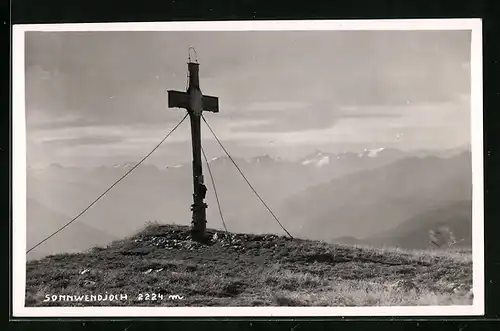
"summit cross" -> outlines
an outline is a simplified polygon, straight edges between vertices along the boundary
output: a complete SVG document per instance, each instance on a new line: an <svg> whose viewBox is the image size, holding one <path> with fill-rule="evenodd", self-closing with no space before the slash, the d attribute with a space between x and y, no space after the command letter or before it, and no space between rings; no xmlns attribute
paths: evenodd
<svg viewBox="0 0 500 331"><path fill-rule="evenodd" d="M191 236L194 240L201 241L205 239L206 221L206 212L207 204L204 202L207 189L204 183L202 168L201 151L201 117L203 111L208 111L216 113L219 112L218 98L213 96L203 95L200 88L199 79L199 64L189 61L188 65L189 79L189 84L186 92L170 90L168 90L168 108L185 108L190 116L192 143L192 155L193 159L192 163L193 177L193 204L191 205L192 217Z"/></svg>

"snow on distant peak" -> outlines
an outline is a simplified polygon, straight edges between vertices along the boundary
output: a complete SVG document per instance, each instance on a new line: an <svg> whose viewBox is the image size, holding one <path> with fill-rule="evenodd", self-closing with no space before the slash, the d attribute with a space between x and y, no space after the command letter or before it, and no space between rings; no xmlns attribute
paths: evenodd
<svg viewBox="0 0 500 331"><path fill-rule="evenodd" d="M275 162L281 162L284 160L280 158L268 154L264 154L266 155L262 155L245 158L243 157L237 157L233 156L232 159L238 164L271 164ZM223 156L219 156L211 158L208 162L211 163L223 164L228 163L232 163L231 159L228 156L224 155Z"/></svg>
<svg viewBox="0 0 500 331"><path fill-rule="evenodd" d="M371 157L375 157L381 152L386 149L384 148L380 148L376 149L373 149L368 151L368 156Z"/></svg>
<svg viewBox="0 0 500 331"><path fill-rule="evenodd" d="M378 156L378 154L384 150L386 149L384 148L378 148L376 149L364 149L364 151L363 152L358 154L358 155L360 158L364 157L368 157L373 158Z"/></svg>
<svg viewBox="0 0 500 331"><path fill-rule="evenodd" d="M121 168L128 169L134 166L136 164L128 163L124 163L122 164L117 164L113 165L113 168Z"/></svg>
<svg viewBox="0 0 500 331"><path fill-rule="evenodd" d="M301 164L304 165L311 165L319 167L322 167L326 165L330 164L330 158L331 156L319 150L315 150L314 153L308 156L304 159L302 160Z"/></svg>
<svg viewBox="0 0 500 331"><path fill-rule="evenodd" d="M319 167L326 165L330 163L330 158L327 156L325 156L320 159L320 160L316 162L316 165Z"/></svg>
<svg viewBox="0 0 500 331"><path fill-rule="evenodd" d="M250 159L251 162L261 163L264 162L278 162L282 161L281 159L277 157L271 156L268 154L267 154L260 156L256 156Z"/></svg>

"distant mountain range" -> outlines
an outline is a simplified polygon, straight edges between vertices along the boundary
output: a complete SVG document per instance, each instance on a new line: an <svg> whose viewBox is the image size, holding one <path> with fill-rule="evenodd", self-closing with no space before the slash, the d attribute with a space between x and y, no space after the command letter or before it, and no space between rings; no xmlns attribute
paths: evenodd
<svg viewBox="0 0 500 331"><path fill-rule="evenodd" d="M420 231L427 233L433 227L449 223L451 218L462 219L460 229L464 228L463 223L468 224L469 233L459 230L466 242L470 242L468 238L472 230L470 202L472 198L472 183L471 156L468 151L450 158L439 158L434 156L406 158L385 166L348 175L305 190L286 200L280 211L295 232L311 238L330 240L337 238L338 243L385 243L403 246L421 246L406 240L406 236L410 237ZM397 232L410 228L415 230L405 234ZM377 233L382 235L373 237ZM430 244L426 238L426 245Z"/></svg>
<svg viewBox="0 0 500 331"><path fill-rule="evenodd" d="M341 164L350 161L352 162L361 158L370 158L374 160L392 159L396 159L405 156L404 152L394 149L378 148L380 149L374 149L368 150L366 149L359 153L325 153L317 149L313 154L307 156L301 160L301 164L306 165L310 165L318 167L325 167L335 163Z"/></svg>
<svg viewBox="0 0 500 331"><path fill-rule="evenodd" d="M327 153L318 150L295 161L287 160L267 155L256 157L234 159L257 191L294 235L330 241L338 237L353 237L357 240L390 230L418 215L446 203L458 201L470 201L471 180L470 153L458 150L437 152L429 151L408 152L381 148L357 153ZM141 165L77 221L98 231L106 237L120 238L141 229L147 221L156 220L165 223L189 224L191 217L190 206L192 197L191 166L190 162L161 168L148 164ZM60 216L46 217L47 231L56 227L50 218L70 220L136 163L124 163L111 166L101 166L93 168L67 167L56 164L43 168L28 168L28 199ZM228 158L223 156L214 158L209 162L215 181L224 216L229 230L239 232L278 232L282 231L243 180ZM210 178L205 164L205 181L209 189L207 217L211 227L221 228L221 223ZM28 230L35 234L41 232L37 226L43 218L37 217L37 207L28 205ZM72 241L71 226L57 234L60 242ZM95 244L88 241L89 247Z"/></svg>

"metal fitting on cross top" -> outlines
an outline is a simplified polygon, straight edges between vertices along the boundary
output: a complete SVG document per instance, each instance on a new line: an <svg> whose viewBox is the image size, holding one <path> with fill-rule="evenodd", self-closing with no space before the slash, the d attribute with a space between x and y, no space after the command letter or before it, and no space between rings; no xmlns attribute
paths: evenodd
<svg viewBox="0 0 500 331"><path fill-rule="evenodd" d="M190 46L188 49L188 60L190 64L191 62L191 49L194 53L195 57L195 63L197 64L199 63L198 58L197 52L196 51L194 47Z"/></svg>

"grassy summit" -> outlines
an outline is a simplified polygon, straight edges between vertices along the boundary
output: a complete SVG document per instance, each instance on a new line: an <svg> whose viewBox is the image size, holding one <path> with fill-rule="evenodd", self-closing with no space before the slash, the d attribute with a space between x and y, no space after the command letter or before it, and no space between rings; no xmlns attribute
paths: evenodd
<svg viewBox="0 0 500 331"><path fill-rule="evenodd" d="M84 253L55 255L27 262L26 306L140 305L145 306L354 306L391 305L472 305L472 255L470 251L406 251L394 249L378 249L328 244L321 242L281 237L274 235L227 234L222 231L208 230L211 240L206 246L190 240L188 227L181 226L150 224L141 232L129 238L114 242L105 248L96 248ZM106 294L116 296L115 300L95 300L99 295L102 299ZM53 302L52 296L59 298Z"/></svg>

